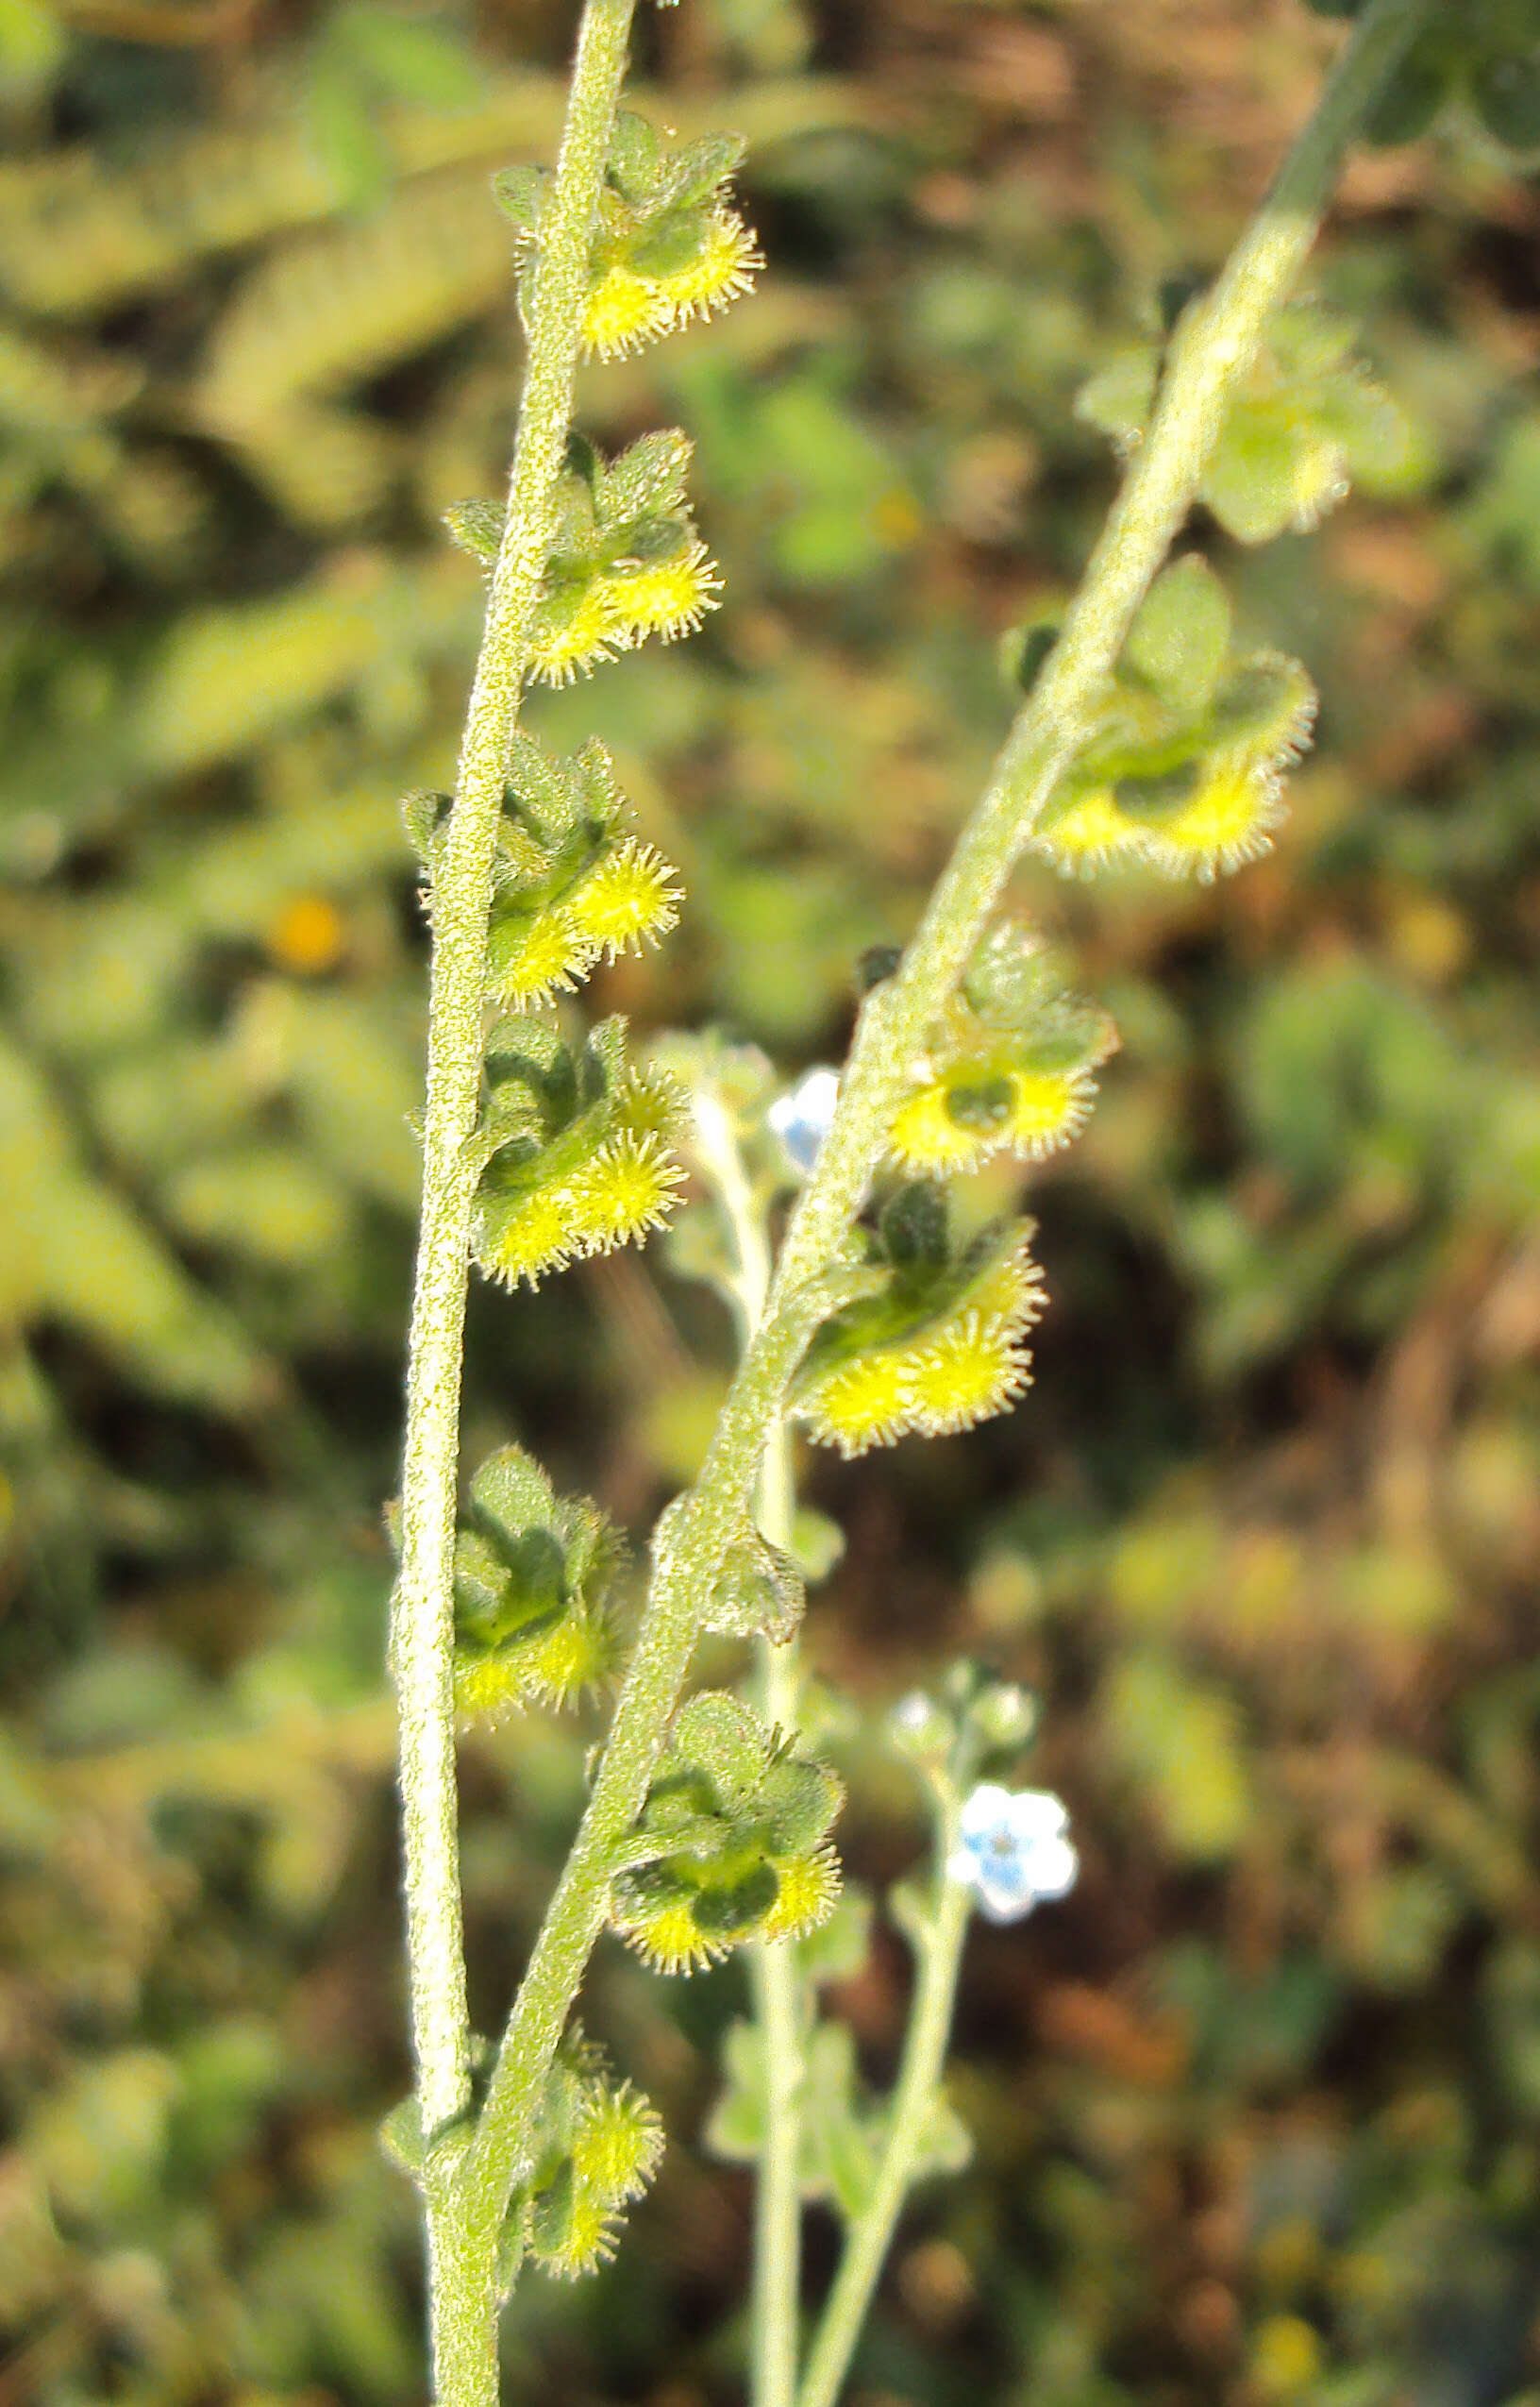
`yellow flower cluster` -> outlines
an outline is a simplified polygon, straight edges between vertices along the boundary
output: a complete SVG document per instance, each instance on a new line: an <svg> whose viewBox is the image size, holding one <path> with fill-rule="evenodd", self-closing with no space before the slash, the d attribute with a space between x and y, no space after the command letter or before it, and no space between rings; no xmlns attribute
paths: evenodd
<svg viewBox="0 0 1540 2407"><path fill-rule="evenodd" d="M628 1843L629 1862L612 1883L611 1913L615 1927L656 1970L687 1974L717 1961L748 1939L800 1938L827 1919L840 1893L839 1865L826 1837L843 1797L840 1782L825 1765L801 1755L728 1693L707 1692L682 1708L637 1829Z"/></svg>
<svg viewBox="0 0 1540 2407"><path fill-rule="evenodd" d="M618 1643L612 1624L604 1611L575 1607L544 1629L527 1634L519 1643L482 1651L468 1646L457 1649L454 1663L454 1698L456 1714L463 1726L487 1726L535 1702L560 1708L577 1703L583 1694L601 1689L617 1668Z"/></svg>
<svg viewBox="0 0 1540 2407"><path fill-rule="evenodd" d="M685 487L692 448L684 434L672 428L644 436L611 462L575 436L558 492L551 549L527 651L527 674L551 685L563 685L655 635L668 642L695 630L718 600L721 580L690 515ZM475 497L450 508L444 521L455 541L491 569L497 558L506 519L502 504Z"/></svg>
<svg viewBox="0 0 1540 2407"><path fill-rule="evenodd" d="M1085 1067L1040 1069L1013 1061L1004 1047L990 1053L963 1058L941 1073L925 1077L895 1117L889 1150L903 1169L923 1174L950 1175L974 1169L994 1153L1006 1150L1037 1160L1072 1140L1088 1117L1096 1092L1095 1080Z"/></svg>
<svg viewBox="0 0 1540 2407"><path fill-rule="evenodd" d="M720 1961L746 1938L776 1940L803 1937L829 1918L841 1890L840 1866L832 1846L800 1857L747 1854L736 1880L722 1878L722 1867L683 1864L684 1878L659 1865L627 1876L618 1886L613 1926L651 1968L666 1975L688 1975Z"/></svg>
<svg viewBox="0 0 1540 2407"><path fill-rule="evenodd" d="M896 1270L889 1294L853 1306L820 1331L794 1389L795 1409L815 1441L835 1447L848 1459L907 1434L939 1435L962 1431L1006 1409L1029 1383L1029 1355L1023 1340L1046 1302L1041 1275L1029 1252L1027 1229L1019 1223L987 1234L956 1266L946 1263L926 1275Z"/></svg>
<svg viewBox="0 0 1540 2407"><path fill-rule="evenodd" d="M589 354L611 358L633 351L699 318L708 317L749 288L762 261L753 237L727 198L728 183L742 156L742 145L732 137L712 136L670 151L664 147L645 119L624 110L617 118L590 258L589 289L581 329Z"/></svg>
<svg viewBox="0 0 1540 2407"><path fill-rule="evenodd" d="M455 1594L454 1687L457 1709L465 1724L493 1722L532 1702L564 1707L604 1682L616 1667L617 1640L609 1598L626 1559L624 1542L599 1509L585 1498L558 1498L540 1466L518 1446L507 1446L485 1459L473 1478L465 1521L457 1536L454 1570Z"/></svg>
<svg viewBox="0 0 1540 2407"><path fill-rule="evenodd" d="M554 563L529 642L528 660L531 676L549 685L563 686L656 634L667 643L697 629L707 612L716 607L722 580L707 550L685 523L673 552L649 560L623 556L610 564L592 563L575 571L565 563Z"/></svg>
<svg viewBox="0 0 1540 2407"><path fill-rule="evenodd" d="M510 1287L524 1281L534 1287L544 1273L642 1237L666 1221L685 1174L670 1150L667 1135L678 1118L678 1103L673 1087L655 1076L634 1072L548 1145L511 1144L494 1154L478 1188L474 1241L477 1259L489 1273Z"/></svg>
<svg viewBox="0 0 1540 2407"><path fill-rule="evenodd" d="M1281 812L1282 775L1307 745L1315 707L1314 688L1299 664L1273 651L1242 654L1233 649L1230 606L1216 578L1197 555L1187 555L1162 574L1140 611L1093 737L1053 798L1032 840L1035 848L1070 874L1090 875L1110 862L1137 859L1170 876L1195 875L1207 882L1267 850Z"/></svg>
<svg viewBox="0 0 1540 2407"><path fill-rule="evenodd" d="M584 858L573 859L573 846L553 864L547 876L497 898L489 933L487 977L489 993L505 1007L522 1009L549 1001L559 992L572 989L601 961L610 962L660 937L677 924L680 890L671 865L648 844L606 830Z"/></svg>
<svg viewBox="0 0 1540 2407"><path fill-rule="evenodd" d="M630 353L695 320L708 318L750 289L763 261L752 233L732 210L718 205L691 227L692 246L677 262L651 269L637 263L637 248L628 216L617 226L620 212L608 194L594 252L592 281L582 321L583 342L590 354L608 359Z"/></svg>
<svg viewBox="0 0 1540 2407"><path fill-rule="evenodd" d="M1116 1033L1106 1014L1068 995L1043 948L1028 932L1007 923L992 932L912 1075L912 1089L895 1115L888 1150L900 1168L912 1174L940 1179L973 1170L1002 1151L1036 1161L1069 1142L1085 1123L1096 1092L1094 1072L1116 1047Z"/></svg>
<svg viewBox="0 0 1540 2407"><path fill-rule="evenodd" d="M613 2253L623 2209L644 2192L654 2175L663 2148L663 2129L654 2107L628 2081L615 2082L602 2052L575 2028L564 2040L546 2080L537 2129L535 2167L515 2192L509 2214L532 2257L548 2272L574 2279L594 2270Z"/></svg>
<svg viewBox="0 0 1540 2407"><path fill-rule="evenodd" d="M1209 745L1195 742L1197 756L1165 772L1139 773L1139 737L1126 721L1116 732L1114 758L1094 746L1033 839L1035 848L1070 874L1088 875L1119 859L1141 859L1169 877L1194 875L1206 884L1267 851L1283 812L1281 794L1286 770L1306 749L1315 709L1314 687L1299 664L1264 652L1246 663L1245 695L1255 706L1255 716L1240 732ZM1167 749L1163 730L1153 732L1150 752Z"/></svg>

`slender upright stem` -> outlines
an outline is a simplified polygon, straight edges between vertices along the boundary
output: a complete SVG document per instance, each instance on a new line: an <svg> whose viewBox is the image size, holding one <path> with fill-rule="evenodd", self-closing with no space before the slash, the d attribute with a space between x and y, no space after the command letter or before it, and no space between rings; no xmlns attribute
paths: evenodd
<svg viewBox="0 0 1540 2407"><path fill-rule="evenodd" d="M938 1834L936 1894L922 1946L918 1981L882 2150L868 2198L849 2230L837 2275L814 2335L795 2407L833 2407L859 2337L910 2186L925 2127L933 2111L949 2040L962 1952L973 1899L971 1888L949 1877L946 1869L956 1839L954 1806Z"/></svg>
<svg viewBox="0 0 1540 2407"><path fill-rule="evenodd" d="M757 1942L749 1952L752 1996L762 2037L765 2087L765 2124L758 2168L751 2320L751 2407L792 2407L796 2386L801 2277L801 2167L805 2069L805 2013L795 1941ZM760 1491L760 1523L766 1537L784 1549L790 1543L793 1500L789 1437L783 1422L778 1422L765 1447ZM767 1721L788 1730L795 1727L801 1702L795 1637L778 1644L762 1640L762 1694Z"/></svg>
<svg viewBox="0 0 1540 2407"><path fill-rule="evenodd" d="M1132 618L1190 507L1232 393L1253 361L1269 315L1287 295L1313 241L1345 144L1427 17L1435 0L1369 0L1308 125L1211 295L1180 328L1154 417L1052 656L1009 734L988 788L963 833L897 972L869 998L818 1162L794 1213L762 1321L728 1392L698 1479L656 1538L650 1594L587 1810L513 2007L466 2177L480 2213L499 2217L527 2145L533 2110L590 1951L605 1923L615 1848L639 1811L693 1653L702 1606L754 1495L767 1441L782 1419L787 1386L820 1314L815 1281L833 1257L881 1156L906 1075L982 933L1011 869L1063 771L1083 745Z"/></svg>
<svg viewBox="0 0 1540 2407"><path fill-rule="evenodd" d="M765 2086L764 2129L758 2165L751 2305L751 2407L792 2407L796 2382L801 2264L800 2172L804 2068L804 2018L795 1942L755 1943L748 1953L751 1991L762 2039ZM762 1322L772 1278L772 1257L764 1209L751 1188L728 1112L713 1089L702 1086L694 1098L694 1149L728 1221L735 1256L733 1284L741 1344L746 1349ZM795 1499L789 1434L781 1418L767 1436L760 1481L758 1522L766 1538L784 1550L791 1543ZM779 1643L761 1641L761 1693L765 1718L774 1726L795 1729L799 1705L798 1650L795 1636Z"/></svg>
<svg viewBox="0 0 1540 2407"><path fill-rule="evenodd" d="M482 1055L484 964L496 831L539 591L548 557L556 484L567 443L592 235L626 59L633 0L588 0L578 38L565 132L530 282L527 362L511 470L506 528L491 584L484 632L469 703L452 811L435 872L422 1211L410 1338L401 1512L401 1567L392 1613L391 1659L399 1704L408 1949L419 2107L429 2147L426 2178L437 2396L458 2407L495 2397L495 2363L486 2315L468 2296L479 2279L453 2193L452 2148L432 2146L469 2105L468 2028L459 1876L452 1683L452 1562L458 1463L460 1368L476 1164L470 1153Z"/></svg>

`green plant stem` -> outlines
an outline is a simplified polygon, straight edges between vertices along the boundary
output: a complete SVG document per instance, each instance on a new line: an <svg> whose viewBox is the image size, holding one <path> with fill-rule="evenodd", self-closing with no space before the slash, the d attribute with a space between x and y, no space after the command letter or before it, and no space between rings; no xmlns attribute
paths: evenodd
<svg viewBox="0 0 1540 2407"><path fill-rule="evenodd" d="M511 475L508 510L465 724L453 808L435 871L422 1211L410 1338L401 1506L401 1567L392 1611L391 1661L398 1697L408 1948L419 2108L429 2145L426 2177L436 2396L457 2407L495 2399L495 2331L490 2278L459 2210L452 2148L431 2145L469 2105L468 2025L459 1877L452 1679L452 1566L458 1466L460 1370L471 1217L477 1170L472 1150L482 1056L484 967L494 850L510 750L526 675L529 634L550 547L554 495L567 443L592 236L626 60L633 0L588 0L579 32L562 145L529 284L527 362Z"/></svg>
<svg viewBox="0 0 1540 2407"><path fill-rule="evenodd" d="M764 2135L758 2164L751 2306L751 2398L754 2407L792 2407L796 2382L801 2267L801 2205L799 2185L804 2064L804 2022L795 1943L757 1944L748 1950L751 1991L762 2039L766 2088ZM730 1114L715 1091L703 1086L694 1098L695 1152L727 1219L735 1254L734 1288L741 1348L746 1351L763 1321L772 1277L772 1255L765 1215L745 1173ZM795 1497L789 1433L781 1417L767 1436L761 1473L758 1520L764 1536L783 1550L791 1544ZM795 1637L779 1643L760 1641L761 1702L772 1726L795 1729L799 1707L798 1650Z"/></svg>
<svg viewBox="0 0 1540 2407"><path fill-rule="evenodd" d="M1213 292L1180 328L1151 429L1135 459L1052 656L1009 734L988 788L962 834L897 972L872 994L862 1013L834 1121L793 1217L762 1324L728 1391L695 1486L674 1506L655 1542L651 1591L586 1813L516 1999L479 2126L470 2178L482 2211L499 2216L527 2144L533 2109L592 1947L605 1923L614 1850L638 1813L692 1655L701 1607L753 1495L767 1440L782 1420L787 1385L820 1313L814 1282L836 1254L879 1161L905 1077L984 929L1011 869L1059 779L1091 732L1095 708L1138 606L1189 511L1230 395L1253 361L1269 315L1287 295L1312 243L1345 145L1423 22L1433 0L1369 0L1311 119Z"/></svg>
<svg viewBox="0 0 1540 2407"><path fill-rule="evenodd" d="M792 2407L796 2386L801 2277L801 2203L799 2187L804 2093L804 2014L795 1942L757 1943L750 1951L752 1995L762 2040L765 2073L765 2129L758 2168L751 2321L752 2407ZM760 1488L760 1523L766 1537L784 1550L791 1543L794 1497L789 1436L782 1419L766 1441ZM773 1726L795 1729L801 1701L795 1637L778 1644L762 1640L762 1694L765 1717Z"/></svg>
<svg viewBox="0 0 1540 2407"><path fill-rule="evenodd" d="M949 1877L946 1869L956 1843L956 1803L950 1802L938 1826L936 1888L921 1950L918 1980L883 2145L870 2194L848 2232L837 2274L815 2332L795 2407L832 2407L855 2348L911 2183L915 2157L935 2100L948 2045L963 1944L973 1903L971 1888Z"/></svg>

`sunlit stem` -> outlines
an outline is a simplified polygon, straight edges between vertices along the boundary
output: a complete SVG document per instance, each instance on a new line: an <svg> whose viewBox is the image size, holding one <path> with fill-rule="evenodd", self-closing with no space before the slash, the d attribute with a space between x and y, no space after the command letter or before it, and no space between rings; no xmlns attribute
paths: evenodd
<svg viewBox="0 0 1540 2407"><path fill-rule="evenodd" d="M764 2065L765 2120L758 2167L751 2307L751 2395L754 2407L792 2407L796 2382L801 2264L800 2158L804 2062L804 2017L795 1942L755 1943L749 1950L750 1981ZM733 1289L743 1346L750 1344L762 1321L771 1284L772 1259L764 1209L749 1184L729 1113L716 1091L703 1084L694 1098L694 1149L727 1220L734 1252ZM780 1417L765 1441L757 1515L763 1535L784 1551L791 1543L795 1498L789 1431ZM799 1702L798 1649L795 1637L778 1643L761 1640L761 1700L767 1722L789 1731L796 1726Z"/></svg>
<svg viewBox="0 0 1540 2407"><path fill-rule="evenodd" d="M949 1798L938 1818L934 1881L929 1914L919 1936L919 1972L900 2068L872 2190L850 2228L836 2277L812 2341L795 2407L833 2407L858 2341L908 2192L926 2130L934 2112L952 2024L962 1955L974 1892L947 1872L957 1843L957 1801Z"/></svg>
<svg viewBox="0 0 1540 2407"><path fill-rule="evenodd" d="M452 1678L452 1567L458 1469L461 1355L476 1163L471 1153L482 1060L484 965L497 827L536 608L549 553L555 493L567 442L594 227L626 60L633 0L587 0L578 42L563 140L527 298L528 348L507 511L463 734L454 804L434 875L422 1206L410 1338L400 1518L401 1565L392 1613L391 1663L398 1698L408 1951L418 2105L428 2146L425 2172L435 2394L443 2407L490 2407L497 2395L494 2263L496 2227L466 2216L459 2170L461 2120L469 2104L468 2027L459 1871Z"/></svg>

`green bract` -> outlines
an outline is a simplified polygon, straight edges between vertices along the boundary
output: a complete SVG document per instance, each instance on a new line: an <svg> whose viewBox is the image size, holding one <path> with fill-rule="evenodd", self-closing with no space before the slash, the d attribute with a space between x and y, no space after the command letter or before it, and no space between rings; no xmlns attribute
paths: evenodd
<svg viewBox="0 0 1540 2407"><path fill-rule="evenodd" d="M705 1615L706 1626L718 1634L745 1638L762 1636L781 1643L794 1635L805 1607L804 1576L791 1556L771 1543L750 1525L728 1551L711 1590Z"/></svg>
<svg viewBox="0 0 1540 2407"><path fill-rule="evenodd" d="M689 1701L677 1715L668 1748L611 1891L614 1926L660 1970L688 1972L712 1961L750 1938L776 1940L802 1936L828 1917L839 1892L838 1864L826 1838L843 1797L841 1783L825 1765L795 1752L794 1745L727 1692L708 1692Z"/></svg>
<svg viewBox="0 0 1540 2407"><path fill-rule="evenodd" d="M609 1675L616 1659L616 1641L609 1598L625 1558L625 1543L600 1510L586 1498L558 1498L542 1469L522 1448L511 1444L485 1459L472 1479L468 1509L455 1546L455 1675L456 1706L467 1719L482 1720L534 1700L564 1705Z"/></svg>

